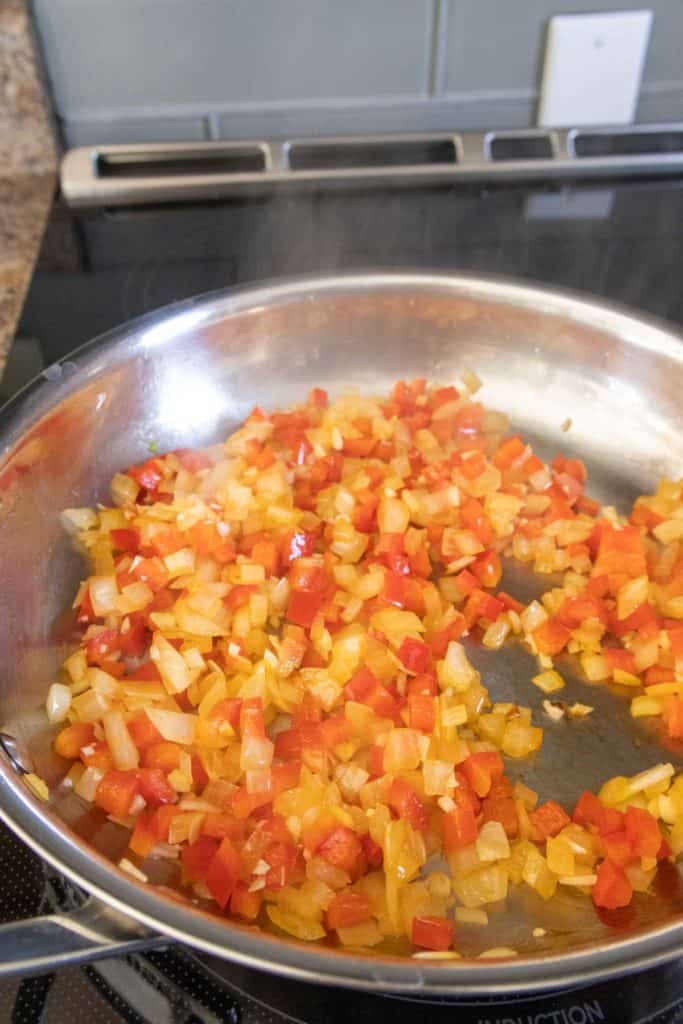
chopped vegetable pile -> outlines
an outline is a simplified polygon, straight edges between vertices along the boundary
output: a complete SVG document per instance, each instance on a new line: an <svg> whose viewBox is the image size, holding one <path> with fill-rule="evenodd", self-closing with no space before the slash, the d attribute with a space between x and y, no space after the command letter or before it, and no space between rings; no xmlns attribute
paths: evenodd
<svg viewBox="0 0 683 1024"><path fill-rule="evenodd" d="M650 885L660 861L683 853L683 778L666 762L630 778L613 778L568 809L507 778L506 759L528 758L541 747L546 717L582 718L594 709L556 701L564 683L552 660L564 652L575 656L587 680L630 688L632 715L658 717L668 738L683 740L683 485L663 479L655 495L638 498L628 519L586 497L583 462L560 455L547 466L520 437L507 435L507 419L473 400L480 381L468 371L458 388L399 382L387 399L349 394L329 405L326 392L314 388L305 404L269 415L257 408L223 446L158 455L112 479L113 507L67 510L63 515L93 567L73 602L83 637L47 696L47 717L62 725L54 743L57 753L73 762L63 783L132 832L124 867L144 880L146 858L176 859L189 894L236 916L306 940L331 939L345 946L374 947L387 937L405 937L424 955L456 955L458 923L486 923L486 905L505 899L510 885L527 885L547 901L562 886L590 894L597 908L622 908ZM494 648L521 642L538 658L539 710L492 701L462 643ZM538 574L562 573L562 584L526 606L500 588L502 554L530 564ZM440 856L450 871L430 869Z"/></svg>

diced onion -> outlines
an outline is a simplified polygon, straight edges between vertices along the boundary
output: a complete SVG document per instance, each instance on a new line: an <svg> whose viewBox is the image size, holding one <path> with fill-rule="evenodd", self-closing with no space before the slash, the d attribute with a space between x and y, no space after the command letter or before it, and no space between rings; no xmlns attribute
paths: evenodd
<svg viewBox="0 0 683 1024"><path fill-rule="evenodd" d="M46 704L46 711L48 719L51 723L57 723L65 720L71 705L72 697L72 693L71 688L63 684L53 683L49 689Z"/></svg>
<svg viewBox="0 0 683 1024"><path fill-rule="evenodd" d="M186 713L154 708L147 708L146 712L151 721L161 734L164 739L173 742L184 745L191 745L194 741L196 722L196 716Z"/></svg>
<svg viewBox="0 0 683 1024"><path fill-rule="evenodd" d="M68 531L72 533L96 529L98 525L98 517L96 512L90 508L72 508L63 510L60 517L62 524Z"/></svg>
<svg viewBox="0 0 683 1024"><path fill-rule="evenodd" d="M100 616L105 616L116 611L117 606L118 588L115 574L105 576L94 576L90 578L89 585L89 593L95 615Z"/></svg>
<svg viewBox="0 0 683 1024"><path fill-rule="evenodd" d="M150 653L151 660L156 664L163 681L170 693L179 693L185 691L192 680L189 668L184 658L169 642L161 633L156 632L153 637Z"/></svg>
<svg viewBox="0 0 683 1024"><path fill-rule="evenodd" d="M74 793L88 802L94 801L98 786L103 777L103 772L91 767L87 767L74 786Z"/></svg>
<svg viewBox="0 0 683 1024"><path fill-rule="evenodd" d="M106 740L114 760L115 767L120 770L125 771L137 768L139 763L139 756L137 748L130 737L122 713L116 710L111 710L104 715L103 722Z"/></svg>

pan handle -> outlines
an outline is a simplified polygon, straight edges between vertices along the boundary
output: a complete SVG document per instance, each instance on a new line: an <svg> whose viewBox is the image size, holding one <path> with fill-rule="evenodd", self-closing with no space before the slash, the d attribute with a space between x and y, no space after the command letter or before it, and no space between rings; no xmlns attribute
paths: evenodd
<svg viewBox="0 0 683 1024"><path fill-rule="evenodd" d="M159 948L168 944L169 939L152 932L91 896L84 905L69 912L46 915L0 925L0 978L24 975L35 975L105 957L124 955L144 949Z"/></svg>

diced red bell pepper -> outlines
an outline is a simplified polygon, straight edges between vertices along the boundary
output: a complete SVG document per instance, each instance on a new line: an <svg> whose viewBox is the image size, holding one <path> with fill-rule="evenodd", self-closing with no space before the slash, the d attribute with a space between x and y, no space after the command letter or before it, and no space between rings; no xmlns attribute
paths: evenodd
<svg viewBox="0 0 683 1024"><path fill-rule="evenodd" d="M683 656L683 626L668 629L667 632L668 637L672 654L676 657Z"/></svg>
<svg viewBox="0 0 683 1024"><path fill-rule="evenodd" d="M641 636L649 634L654 638L659 634L659 619L655 610L649 602L644 602L630 615L620 620L614 615L609 616L609 625L610 631L619 637L623 636L632 631L638 631Z"/></svg>
<svg viewBox="0 0 683 1024"><path fill-rule="evenodd" d="M446 851L456 850L469 845L475 841L478 834L478 830L475 813L472 806L468 801L456 806L453 810L443 814L440 823L443 845Z"/></svg>
<svg viewBox="0 0 683 1024"><path fill-rule="evenodd" d="M203 882L206 878L209 867L213 861L219 846L217 841L207 836L201 836L195 842L181 847L181 860L184 876L190 882Z"/></svg>
<svg viewBox="0 0 683 1024"><path fill-rule="evenodd" d="M287 619L307 629L311 627L324 602L324 594L318 591L294 590L291 593L286 615Z"/></svg>
<svg viewBox="0 0 683 1024"><path fill-rule="evenodd" d="M154 769L139 769L137 773L140 793L148 804L156 807L166 804L174 804L177 800L176 791L170 786L162 770L158 768Z"/></svg>
<svg viewBox="0 0 683 1024"><path fill-rule="evenodd" d="M240 711L240 730L243 738L256 737L261 738L265 736L265 725L263 709L263 702L261 697L253 697L242 700Z"/></svg>
<svg viewBox="0 0 683 1024"><path fill-rule="evenodd" d="M603 844L606 856L612 863L623 866L634 860L634 851L631 839L624 828L618 831L612 832L602 837Z"/></svg>
<svg viewBox="0 0 683 1024"><path fill-rule="evenodd" d="M477 587L469 596L463 612L466 621L469 627L476 623L480 619L484 619L490 622L494 622L503 609L503 604L498 599L482 590Z"/></svg>
<svg viewBox="0 0 683 1024"><path fill-rule="evenodd" d="M374 675L368 668L360 668L344 688L345 697L349 700L368 705L378 716L395 719L398 712L398 705L396 699L391 693Z"/></svg>
<svg viewBox="0 0 683 1024"><path fill-rule="evenodd" d="M504 772L504 765L500 754L496 752L479 752L470 755L463 761L460 767L474 793L479 797L483 797L488 794L494 781L501 778Z"/></svg>
<svg viewBox="0 0 683 1024"><path fill-rule="evenodd" d="M598 523L599 537L598 548L593 571L593 575L608 575L621 572L632 579L647 574L647 563L640 528L632 526L617 529L605 521Z"/></svg>
<svg viewBox="0 0 683 1024"><path fill-rule="evenodd" d="M530 821L539 838L544 839L556 836L571 820L569 816L557 802L550 800L539 806L528 814Z"/></svg>
<svg viewBox="0 0 683 1024"><path fill-rule="evenodd" d="M239 841L243 839L244 835L245 822L229 812L212 812L206 814L202 823L201 834L216 839L221 840L227 837L234 841Z"/></svg>
<svg viewBox="0 0 683 1024"><path fill-rule="evenodd" d="M169 581L169 574L161 559L157 557L142 559L132 570L139 580L148 584L152 591L156 592L164 588Z"/></svg>
<svg viewBox="0 0 683 1024"><path fill-rule="evenodd" d="M120 528L110 530L110 536L113 549L120 552L125 552L133 554L137 553L139 546L139 533L137 529L133 528Z"/></svg>
<svg viewBox="0 0 683 1024"><path fill-rule="evenodd" d="M127 617L127 629L124 621L121 631L118 636L118 647L122 654L131 658L141 658L146 651L151 635L145 623L144 617L140 614L132 614Z"/></svg>
<svg viewBox="0 0 683 1024"><path fill-rule="evenodd" d="M644 677L644 682L645 686L649 686L663 682L671 682L675 680L675 671L673 667L666 668L656 665L646 670Z"/></svg>
<svg viewBox="0 0 683 1024"><path fill-rule="evenodd" d="M433 633L429 637L429 641L434 657L441 660L445 655L450 642L457 640L465 633L467 632L468 626L466 619L461 613L456 613L452 621L445 627Z"/></svg>
<svg viewBox="0 0 683 1024"><path fill-rule="evenodd" d="M119 635L117 630L113 629L105 629L89 639L86 645L86 657L90 665L101 665L102 660L109 660L112 654L118 650L118 643Z"/></svg>
<svg viewBox="0 0 683 1024"><path fill-rule="evenodd" d="M326 924L328 929L333 930L340 928L352 926L363 922L369 919L371 915L371 909L369 897L365 893L352 891L347 889L336 894L329 905L326 914Z"/></svg>
<svg viewBox="0 0 683 1024"><path fill-rule="evenodd" d="M494 539L494 532L483 505L478 499L469 498L460 506L460 517L462 526L474 532L484 547L489 547Z"/></svg>
<svg viewBox="0 0 683 1024"><path fill-rule="evenodd" d="M223 600L228 610L233 612L247 604L251 595L258 592L258 586L254 584L239 584L234 586Z"/></svg>
<svg viewBox="0 0 683 1024"><path fill-rule="evenodd" d="M500 558L497 551L493 548L479 554L470 566L470 570L477 578L481 586L491 589L497 586L502 576L502 568Z"/></svg>
<svg viewBox="0 0 683 1024"><path fill-rule="evenodd" d="M427 828L429 821L427 809L411 785L403 779L397 777L393 781L388 792L388 803L399 819L406 820L416 830L423 831Z"/></svg>
<svg viewBox="0 0 683 1024"><path fill-rule="evenodd" d="M507 783L507 787L499 789L499 783L494 783L488 796L483 799L481 807L483 821L497 821L502 825L508 837L512 839L518 835L519 829L519 819L515 802L511 794L512 788L507 779L503 779L498 781Z"/></svg>
<svg viewBox="0 0 683 1024"><path fill-rule="evenodd" d="M567 598L561 606L555 616L558 621L571 629L578 627L588 619L595 618L603 622L607 622L607 612L605 607L599 599L581 595L574 598Z"/></svg>
<svg viewBox="0 0 683 1024"><path fill-rule="evenodd" d="M154 810L155 824L158 840L167 842L169 837L169 830L172 822L178 813L178 808L174 805L163 805Z"/></svg>
<svg viewBox="0 0 683 1024"><path fill-rule="evenodd" d="M280 558L277 546L273 540L267 539L263 539L254 544L251 553L251 559L264 567L267 576L274 576L278 575L279 569Z"/></svg>
<svg viewBox="0 0 683 1024"><path fill-rule="evenodd" d="M646 810L632 806L628 806L624 815L624 824L625 830L630 839L635 856L650 858L657 857L663 838L656 818Z"/></svg>
<svg viewBox="0 0 683 1024"><path fill-rule="evenodd" d="M227 722L235 731L239 728L242 703L242 698L225 698L217 702L211 709L208 717L215 720Z"/></svg>
<svg viewBox="0 0 683 1024"><path fill-rule="evenodd" d="M674 739L683 739L683 698L679 697L669 697L665 702L663 710L663 718L668 736Z"/></svg>
<svg viewBox="0 0 683 1024"><path fill-rule="evenodd" d="M353 735L353 728L342 712L337 714L331 715L320 723L319 728L321 738L323 744L326 749L331 749L351 739Z"/></svg>
<svg viewBox="0 0 683 1024"><path fill-rule="evenodd" d="M255 439L247 441L245 457L249 465L255 467L260 470L264 470L270 467L276 460L276 455L271 447L262 443Z"/></svg>
<svg viewBox="0 0 683 1024"><path fill-rule="evenodd" d="M60 756L71 760L77 758L82 747L86 746L94 740L94 727L92 723L76 722L62 729L57 735L54 741L55 752Z"/></svg>
<svg viewBox="0 0 683 1024"><path fill-rule="evenodd" d="M143 809L136 817L135 825L129 841L129 848L142 859L146 858L159 840L155 810L149 809Z"/></svg>
<svg viewBox="0 0 683 1024"><path fill-rule="evenodd" d="M560 622L554 619L548 619L538 627L532 634L539 652L553 656L559 654L565 647L571 635L571 630Z"/></svg>
<svg viewBox="0 0 683 1024"><path fill-rule="evenodd" d="M184 469L193 474L205 469L210 469L214 464L212 459L206 452L195 449L177 449L173 453L178 459Z"/></svg>
<svg viewBox="0 0 683 1024"><path fill-rule="evenodd" d="M278 841L270 844L265 851L264 859L270 864L270 870L265 874L266 888L271 889L277 889L281 888L290 882L292 874L297 865L300 853L289 837L287 842Z"/></svg>
<svg viewBox="0 0 683 1024"><path fill-rule="evenodd" d="M633 674L635 673L635 661L633 653L628 650L620 648L604 648L604 654L609 666L613 670L618 669Z"/></svg>
<svg viewBox="0 0 683 1024"><path fill-rule="evenodd" d="M397 533L381 533L376 541L374 552L377 558L390 570L402 576L410 575L411 570L410 560L405 551L405 539L403 534Z"/></svg>
<svg viewBox="0 0 683 1024"><path fill-rule="evenodd" d="M272 802L272 794L270 791L266 792L248 793L245 787L237 787L233 794L231 804L231 809L235 816L241 820L249 818L256 810L266 806Z"/></svg>
<svg viewBox="0 0 683 1024"><path fill-rule="evenodd" d="M295 761L291 761L285 764L277 764L272 766L271 771L271 789L274 800L281 793L298 786L301 773L301 764Z"/></svg>
<svg viewBox="0 0 683 1024"><path fill-rule="evenodd" d="M368 863L369 867L378 868L383 864L383 850L380 844L373 840L368 833L361 838L362 849Z"/></svg>
<svg viewBox="0 0 683 1024"><path fill-rule="evenodd" d="M356 530L363 533L371 533L376 528L377 524L376 516L379 503L379 496L373 494L369 494L363 500L358 502L354 508L352 514L352 522Z"/></svg>
<svg viewBox="0 0 683 1024"><path fill-rule="evenodd" d="M397 652L398 657L408 672L423 673L428 671L432 666L432 655L430 647L426 643L411 637L406 637L403 641Z"/></svg>
<svg viewBox="0 0 683 1024"><path fill-rule="evenodd" d="M163 478L163 474L160 462L155 459L151 459L144 463L130 467L127 472L141 487L148 491L155 491Z"/></svg>
<svg viewBox="0 0 683 1024"><path fill-rule="evenodd" d="M275 757L286 761L301 762L304 751L313 749L318 750L323 750L323 741L319 723L315 722L306 722L281 732L276 736L274 752Z"/></svg>
<svg viewBox="0 0 683 1024"><path fill-rule="evenodd" d="M519 435L515 435L502 441L499 446L493 458L494 465L501 470L509 469L514 460L520 457L525 450L525 445Z"/></svg>
<svg viewBox="0 0 683 1024"><path fill-rule="evenodd" d="M385 573L383 590L381 596L383 601L394 606L415 612L420 618L424 613L424 600L422 592L422 584L419 579L401 575L393 570L386 569Z"/></svg>
<svg viewBox="0 0 683 1024"><path fill-rule="evenodd" d="M161 676L155 663L149 660L137 666L137 667L129 673L129 677L135 679L136 681L161 682Z"/></svg>
<svg viewBox="0 0 683 1024"><path fill-rule="evenodd" d="M139 790L139 783L136 771L121 771L112 769L106 772L98 785L95 798L95 803L113 817L124 818L129 814L131 805Z"/></svg>
<svg viewBox="0 0 683 1024"><path fill-rule="evenodd" d="M609 592L609 578L605 575L593 576L587 583L583 593L584 595L600 599L604 598Z"/></svg>
<svg viewBox="0 0 683 1024"><path fill-rule="evenodd" d="M464 596L469 596L479 588L479 583L476 577L468 570L464 569L454 577L459 590Z"/></svg>
<svg viewBox="0 0 683 1024"><path fill-rule="evenodd" d="M242 882L237 882L230 898L230 909L231 913L249 920L254 920L258 917L261 907L263 897L261 891L250 892L247 885Z"/></svg>
<svg viewBox="0 0 683 1024"><path fill-rule="evenodd" d="M313 405L321 409L327 408L329 399L327 391L318 387L313 387L309 393L308 400L309 404Z"/></svg>
<svg viewBox="0 0 683 1024"><path fill-rule="evenodd" d="M519 614L524 610L524 604L505 591L499 591L496 595L497 599L502 603L505 610L512 610Z"/></svg>
<svg viewBox="0 0 683 1024"><path fill-rule="evenodd" d="M149 545L155 554L163 558L176 552L188 546L188 537L175 526L170 526L154 533L150 540Z"/></svg>
<svg viewBox="0 0 683 1024"><path fill-rule="evenodd" d="M371 778L380 778L384 773L384 748L377 745L370 745L368 752L368 768Z"/></svg>
<svg viewBox="0 0 683 1024"><path fill-rule="evenodd" d="M594 826L603 836L621 830L623 826L623 814L614 808L605 807L596 795L586 790L580 797L575 807L572 818L574 822L584 827L590 825Z"/></svg>
<svg viewBox="0 0 683 1024"><path fill-rule="evenodd" d="M350 874L362 850L359 837L353 830L343 825L339 825L332 830L323 841L319 844L314 852L325 859L332 865L340 868Z"/></svg>
<svg viewBox="0 0 683 1024"><path fill-rule="evenodd" d="M90 743L81 749L80 756L84 764L101 772L106 772L114 767L113 758L107 742L94 740Z"/></svg>
<svg viewBox="0 0 683 1024"><path fill-rule="evenodd" d="M433 696L429 694L420 693L418 694L409 694L407 700L409 715L409 723L411 727L430 734L434 729L436 718L436 714L435 701Z"/></svg>
<svg viewBox="0 0 683 1024"><path fill-rule="evenodd" d="M160 743L163 739L161 734L143 709L133 715L127 722L127 728L131 738L137 747L141 750L155 743Z"/></svg>
<svg viewBox="0 0 683 1024"><path fill-rule="evenodd" d="M207 869L204 881L212 896L221 909L225 908L239 880L241 871L241 859L231 840L227 837L222 840Z"/></svg>
<svg viewBox="0 0 683 1024"><path fill-rule="evenodd" d="M471 457L462 460L460 467L460 471L468 480L473 480L480 476L484 471L486 467L486 459L484 453L480 451L475 451Z"/></svg>
<svg viewBox="0 0 683 1024"><path fill-rule="evenodd" d="M409 679L408 678L406 692L408 698L421 695L432 697L439 695L439 689L436 675L432 672L426 673L421 673Z"/></svg>
<svg viewBox="0 0 683 1024"><path fill-rule="evenodd" d="M411 940L414 945L429 950L441 952L447 951L452 944L454 932L454 925L453 920L432 916L413 917L411 929Z"/></svg>
<svg viewBox="0 0 683 1024"><path fill-rule="evenodd" d="M293 530L286 537L282 547L282 556L284 564L288 565L296 559L303 557L307 557L313 554L315 549L316 538L314 533L309 533L302 530Z"/></svg>
<svg viewBox="0 0 683 1024"><path fill-rule="evenodd" d="M166 774L178 768L182 751L182 747L174 742L162 740L160 743L154 743L147 747L142 752L142 763L145 768L159 768Z"/></svg>
<svg viewBox="0 0 683 1024"><path fill-rule="evenodd" d="M592 897L596 906L608 909L617 909L628 905L631 901L633 893L632 885L621 867L607 858L598 866L596 881L592 888Z"/></svg>

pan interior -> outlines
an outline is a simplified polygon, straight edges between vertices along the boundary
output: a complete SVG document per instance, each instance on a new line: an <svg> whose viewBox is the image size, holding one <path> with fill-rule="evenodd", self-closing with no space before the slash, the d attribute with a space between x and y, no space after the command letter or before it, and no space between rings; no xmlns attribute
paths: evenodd
<svg viewBox="0 0 683 1024"><path fill-rule="evenodd" d="M116 469L147 457L150 448L198 447L222 439L256 404L272 410L303 398L313 385L337 394L352 386L370 394L388 390L397 379L421 376L442 384L453 383L464 369L474 369L484 382L481 401L508 414L513 427L533 442L542 456L557 452L579 455L589 468L589 494L625 510L636 495L654 487L661 475L681 475L683 351L677 338L657 327L568 297L494 281L414 275L337 278L208 297L121 329L78 355L3 414L0 495L3 541L0 551L0 724L27 745L39 774L56 787L65 767L51 752L51 733L39 709L54 673L66 653L63 612L85 570L57 523L59 510L107 499L109 482ZM585 787L596 789L609 776L632 774L663 759L683 768L683 745L665 747L646 725L631 719L625 694L585 682L570 658L557 665L568 683L562 700L580 701L596 708L586 720L552 722L541 712L542 695L530 682L536 663L519 645L492 652L470 645L469 652L494 700L514 700L531 706L546 735L542 749L533 760L508 762L509 772L546 796L571 804ZM651 894L637 896L626 912L598 917L588 898L564 893L545 904L527 887L515 889L505 906L490 907L488 927L460 927L457 948L467 957L493 946L508 945L529 956L613 945L673 923L683 910L683 883L676 868L663 868ZM126 833L57 788L49 811L83 843L116 860L126 847ZM524 598L548 588L549 580L512 563L506 567L504 588ZM227 941L239 945L240 928L225 923ZM38 825L43 808L35 807L38 843L49 844ZM168 866L152 880L173 885ZM12 796L3 789L3 807L10 818Z"/></svg>

